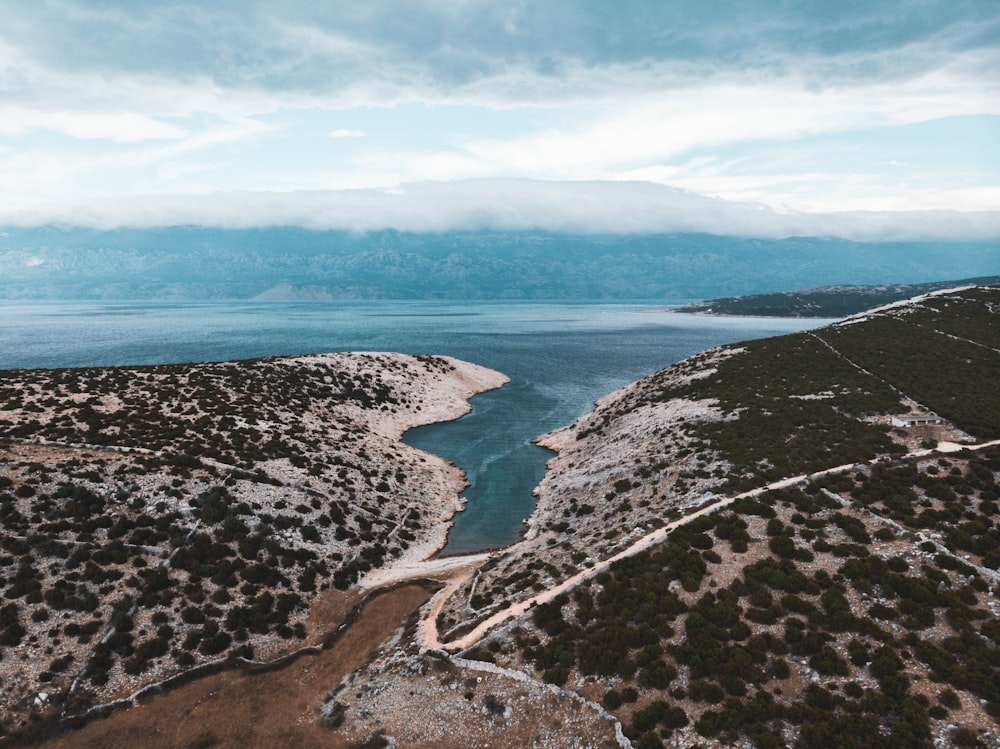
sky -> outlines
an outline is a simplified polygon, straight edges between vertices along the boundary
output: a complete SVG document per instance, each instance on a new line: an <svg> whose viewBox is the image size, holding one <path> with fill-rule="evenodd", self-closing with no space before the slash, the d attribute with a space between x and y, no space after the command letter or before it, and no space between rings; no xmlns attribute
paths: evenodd
<svg viewBox="0 0 1000 749"><path fill-rule="evenodd" d="M535 0L445 0L352 2L243 0L0 0L0 223L27 224L55 221L100 226L192 223L231 226L287 223L349 229L543 228L564 231L698 231L770 235L811 232L863 237L1000 237L1000 2L996 0Z"/></svg>

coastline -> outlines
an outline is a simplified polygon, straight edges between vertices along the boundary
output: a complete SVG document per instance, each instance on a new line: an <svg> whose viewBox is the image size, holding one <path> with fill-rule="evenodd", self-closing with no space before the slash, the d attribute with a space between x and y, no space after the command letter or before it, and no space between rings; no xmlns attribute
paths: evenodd
<svg viewBox="0 0 1000 749"><path fill-rule="evenodd" d="M511 380L506 374L473 363L443 355L417 356L385 352L352 352L351 356L368 356L400 362L413 360L426 361L430 359L445 362L453 368L450 372L443 372L428 383L418 383L391 372L386 378L387 383L398 385L414 391L422 400L417 411L402 410L395 412L368 411L372 430L389 438L399 441L405 432L413 428L451 421L460 418L471 411L470 398L481 393L501 387Z"/></svg>
<svg viewBox="0 0 1000 749"><path fill-rule="evenodd" d="M438 560L436 554L444 548L456 514L464 508L465 502L460 493L469 485L464 472L460 467L438 456L402 443L402 436L410 429L459 419L471 411L469 399L478 394L501 387L511 380L507 375L479 365L450 357L434 357L445 361L454 368L421 391L423 399L420 410L382 415L373 411L372 429L394 439L404 455L414 455L428 470L427 499L436 499L435 511L439 520L419 535L399 556L368 572L357 583L361 588L370 590L410 576L422 574L430 567L450 565L434 565Z"/></svg>
<svg viewBox="0 0 1000 749"><path fill-rule="evenodd" d="M827 315L775 315L741 314L696 310L688 310L681 308L669 308L667 309L658 309L644 310L649 314L684 314L701 317L718 318L742 318L765 319L801 319L810 320L841 319L831 317Z"/></svg>
<svg viewBox="0 0 1000 749"><path fill-rule="evenodd" d="M532 588L502 585L501 581L517 576L531 578L524 566L542 553L552 567L564 573L536 573L538 585L558 585L564 575L582 570L629 547L636 539L665 522L669 513L683 514L713 498L720 481L710 475L679 481L682 472L699 468L710 474L718 465L716 455L692 453L685 425L692 422L717 421L727 418L715 401L674 398L664 402L652 400L637 407L650 390L666 382L676 384L709 376L722 358L732 356L742 348L711 349L598 398L593 409L573 423L534 438L533 442L556 453L546 463L547 471L533 492L538 502L526 521L522 539L503 550L496 564L482 568L476 578L474 592L494 603L473 611L467 604L474 589L465 582L442 608L445 635L491 615L494 607L519 603L531 596ZM665 465L655 480L634 481L636 468L624 460L637 444L645 447ZM627 503L627 520L615 523L593 506L595 497L603 497L606 502ZM564 521L572 516L572 528Z"/></svg>

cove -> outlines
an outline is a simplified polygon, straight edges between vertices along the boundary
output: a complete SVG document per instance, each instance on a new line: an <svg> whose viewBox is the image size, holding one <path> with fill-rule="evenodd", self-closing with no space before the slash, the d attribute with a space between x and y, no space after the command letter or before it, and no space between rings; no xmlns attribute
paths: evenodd
<svg viewBox="0 0 1000 749"><path fill-rule="evenodd" d="M504 546L516 541L535 503L532 491L543 475L550 452L531 444L532 438L575 421L601 396L697 352L726 343L801 330L830 322L826 320L759 318L719 318L654 312L665 303L513 302L482 301L266 302L231 301L198 303L162 302L0 302L0 368L106 366L232 360L256 357L340 351L395 351L403 353L448 355L496 369L512 379L505 387L472 398L472 412L459 420L410 430L403 441L453 462L464 470L470 482L465 510L457 515L444 554L462 553Z"/></svg>
<svg viewBox="0 0 1000 749"><path fill-rule="evenodd" d="M546 462L553 452L530 443L539 427L546 422L546 400L529 382L519 379L506 384L501 390L476 395L471 401L473 411L457 421L419 427L406 433L403 442L439 456L463 468L470 485L463 495L467 501L466 509L456 515L447 544L440 555L462 554L510 545L518 540L523 521L534 510L535 500L531 492L544 475Z"/></svg>
<svg viewBox="0 0 1000 749"><path fill-rule="evenodd" d="M446 459L463 469L470 486L463 492L466 508L455 516L442 556L463 554L507 546L518 540L536 503L533 491L545 474L545 463L554 453L531 443L535 437L571 423L591 409L595 400L654 371L715 345L805 329L818 321L759 319L708 318L682 315L658 315L632 310L618 310L610 330L608 318L590 319L592 327L578 328L567 319L553 322L552 330L516 333L512 330L488 349L461 356L505 372L512 380L501 389L477 395L471 400L472 412L458 420L416 428L405 433L403 442ZM589 314L608 314L609 310L592 309Z"/></svg>

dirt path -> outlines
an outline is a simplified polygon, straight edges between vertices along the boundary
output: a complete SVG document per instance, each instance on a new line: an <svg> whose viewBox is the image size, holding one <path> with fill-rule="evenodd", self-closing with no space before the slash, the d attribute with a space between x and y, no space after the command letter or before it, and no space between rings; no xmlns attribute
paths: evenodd
<svg viewBox="0 0 1000 749"><path fill-rule="evenodd" d="M882 461L877 460L867 463L846 464L817 472L788 478L711 503L642 537L626 549L568 578L561 583L528 599L497 612L482 622L466 635L447 643L440 642L436 624L437 613L443 605L446 595L458 588L461 582L454 582L444 591L440 592L430 615L425 616L421 626L424 647L429 649L464 650L476 644L491 630L508 621L521 616L534 606L546 603L604 571L619 560L632 556L662 542L671 531L692 521L697 518L721 509L741 499L756 497L768 491L786 488L824 477L859 470L868 470ZM993 446L1000 445L1000 439L976 445L957 445L945 442L934 448L915 451L903 456L900 460L921 458L933 454L951 453L963 449L978 450Z"/></svg>
<svg viewBox="0 0 1000 749"><path fill-rule="evenodd" d="M363 607L359 615L331 647L314 656L305 655L280 670L255 674L232 671L201 679L166 694L156 696L143 705L94 722L44 745L62 749L163 749L225 747L256 749L311 747L347 748L344 738L322 724L319 708L329 690L366 662L429 598L429 591L418 585L410 585L374 595Z"/></svg>
<svg viewBox="0 0 1000 749"><path fill-rule="evenodd" d="M304 655L282 669L254 674L235 670L208 677L153 698L138 707L115 714L44 744L59 749L129 749L139 746L152 749L208 749L212 747L266 748L275 747L324 747L346 749L345 739L322 724L319 708L328 690L359 668L431 598L426 588L415 583L374 593L333 645L317 655ZM382 571L365 579L365 587L370 590L421 578L448 579L418 623L418 636L425 649L463 650L476 644L491 630L524 614L533 606L545 603L602 572L616 562L659 544L672 530L744 498L753 498L771 490L789 487L829 475L873 468L878 462L845 465L782 480L713 502L640 538L631 546L537 595L494 614L464 636L448 643L441 643L435 621L445 601L490 557L489 553L429 560ZM1000 444L998 440L969 447L942 442L937 448L909 453L903 460L963 449L980 449ZM347 613L333 601L322 621L310 621L310 630L319 625L331 632Z"/></svg>

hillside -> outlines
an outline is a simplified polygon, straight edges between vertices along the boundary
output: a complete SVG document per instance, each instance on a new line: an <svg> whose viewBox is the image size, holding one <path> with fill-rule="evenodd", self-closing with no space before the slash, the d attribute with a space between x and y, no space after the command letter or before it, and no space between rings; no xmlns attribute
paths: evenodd
<svg viewBox="0 0 1000 749"><path fill-rule="evenodd" d="M653 526L727 492L748 490L779 479L904 451L903 436L889 428L889 416L917 408L939 414L949 422L938 429L955 440L1000 438L1000 401L992 384L1000 375L994 289L926 297L922 302L894 307L820 330L734 345L702 353L601 399L596 409L573 425L538 440L559 453L539 487L539 505L531 519L527 542L504 562L483 573L476 589L484 611L498 602L527 595L535 584L545 585L589 559L600 558L623 546L636 530ZM445 625L459 626L473 611L446 613ZM525 569L543 553L547 563L543 568ZM930 365L930 361L955 362L955 366ZM968 341L954 336L963 331Z"/></svg>
<svg viewBox="0 0 1000 749"><path fill-rule="evenodd" d="M188 227L102 231L69 227L7 228L0 231L0 299L197 299L320 300L343 299L519 299L672 300L767 292L777 289L806 288L834 279L843 284L934 281L946 275L981 276L1000 268L1000 246L990 242L862 243L832 238L798 237L776 240L694 234L576 235L541 232L455 232L425 234L385 231L358 233L281 228L234 230Z"/></svg>
<svg viewBox="0 0 1000 749"><path fill-rule="evenodd" d="M422 558L440 546L464 482L459 470L399 442L405 428L459 416L469 410L465 398L506 381L499 373L452 359L384 354L336 354L224 363L122 368L0 371L0 519L2 523L0 641L3 646L0 728L8 738L42 715L77 713L227 656L267 661L328 635L309 618L315 602L333 590L346 590L365 572L390 560Z"/></svg>
<svg viewBox="0 0 1000 749"><path fill-rule="evenodd" d="M845 317L894 302L945 289L979 285L1000 285L1000 276L978 278L918 284L888 284L853 286L825 286L820 288L714 299L685 304L672 311L684 313L724 315L791 317Z"/></svg>
<svg viewBox="0 0 1000 749"><path fill-rule="evenodd" d="M638 747L657 747L665 736L680 736L684 745L726 746L742 737L756 746L828 746L837 732L849 746L976 746L997 741L996 722L1000 717L1000 635L995 626L1000 564L1000 532L996 527L1000 449L974 454L959 451L958 444L1000 438L1000 325L1000 289L994 287L931 295L866 314L824 329L711 350L601 399L593 413L541 441L559 451L539 489L540 500L525 541L489 563L450 597L437 621L443 642L516 671L530 667L538 677L599 701L617 715ZM576 574L582 582L483 640L481 632L462 638L479 621L546 592ZM901 429L890 426L890 416L912 411L939 414L942 423ZM905 453L924 449L925 457L899 460ZM715 510L688 523L697 508ZM607 566L599 561L616 554L623 559ZM649 533L650 543L627 550ZM678 530L656 532L669 521Z"/></svg>

